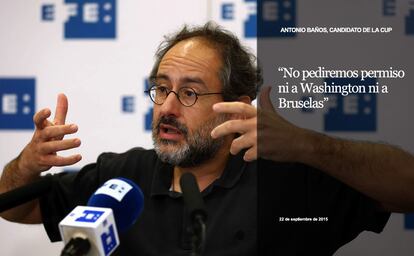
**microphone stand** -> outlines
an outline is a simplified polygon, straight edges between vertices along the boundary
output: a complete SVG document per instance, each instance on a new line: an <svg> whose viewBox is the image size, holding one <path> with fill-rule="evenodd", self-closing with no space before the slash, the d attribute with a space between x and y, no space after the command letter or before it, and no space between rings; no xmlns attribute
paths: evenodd
<svg viewBox="0 0 414 256"><path fill-rule="evenodd" d="M191 234L192 249L191 256L201 256L203 252L205 244L206 236L206 225L207 213L205 205L195 177L192 173L188 172L183 174L180 178L180 184L184 201L188 208L190 214L191 224L190 230Z"/></svg>
<svg viewBox="0 0 414 256"><path fill-rule="evenodd" d="M89 240L81 237L75 237L77 238L72 238L65 246L62 251L60 256L81 256L86 255L89 251L91 247Z"/></svg>
<svg viewBox="0 0 414 256"><path fill-rule="evenodd" d="M206 227L205 223L204 218L202 215L198 214L194 217L192 228L192 238L191 236L192 244L192 249L191 256L201 256L204 249L206 234Z"/></svg>

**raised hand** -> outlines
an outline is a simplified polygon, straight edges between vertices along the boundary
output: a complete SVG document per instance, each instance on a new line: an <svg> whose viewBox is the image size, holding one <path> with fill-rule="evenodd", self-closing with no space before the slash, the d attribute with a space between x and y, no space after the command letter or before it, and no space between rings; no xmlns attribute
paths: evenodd
<svg viewBox="0 0 414 256"><path fill-rule="evenodd" d="M231 154L236 154L243 149L247 149L243 160L250 161L257 159L257 157L277 161L295 161L299 159L301 152L309 147L307 137L307 131L290 123L280 116L274 109L269 96L271 88L266 86L261 92L259 97L259 110L252 105L240 102L224 102L218 103L213 106L213 110L218 113L226 113L236 117L236 118L225 122L217 127L212 131L211 136L215 138L232 134L240 134L240 136L234 139L230 149Z"/></svg>
<svg viewBox="0 0 414 256"><path fill-rule="evenodd" d="M230 152L232 154L236 154L243 149L247 149L244 156L244 161L254 161L257 157L257 111L254 106L241 102L221 102L213 105L213 110L218 113L225 113L230 114L235 118L218 125L211 133L211 137L216 138L232 134L237 134L241 135L234 139L231 145Z"/></svg>
<svg viewBox="0 0 414 256"><path fill-rule="evenodd" d="M28 175L32 174L34 176L39 175L39 173L47 170L54 166L62 166L71 165L81 160L81 155L77 154L64 157L57 154L57 152L74 148L79 147L82 142L77 138L63 139L65 135L77 132L78 128L76 124L65 124L66 115L68 110L68 102L67 97L63 94L59 94L58 97L54 120L52 122L47 119L51 116L51 110L46 108L41 110L34 115L35 131L33 136L30 142L24 149L18 158L18 167Z"/></svg>
<svg viewBox="0 0 414 256"><path fill-rule="evenodd" d="M259 109L257 129L258 131L258 151L259 157L275 161L290 162L296 162L300 160L307 151L311 149L310 138L312 137L310 131L304 129L294 125L286 120L277 113L273 106L269 96L270 95L271 87L265 87L261 92L259 98Z"/></svg>

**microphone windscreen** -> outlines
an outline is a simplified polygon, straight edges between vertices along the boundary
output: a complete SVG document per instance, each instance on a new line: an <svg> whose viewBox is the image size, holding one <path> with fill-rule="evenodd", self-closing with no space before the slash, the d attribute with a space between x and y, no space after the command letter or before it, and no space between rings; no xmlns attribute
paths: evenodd
<svg viewBox="0 0 414 256"><path fill-rule="evenodd" d="M207 214L202 196L195 178L193 174L188 172L183 174L180 179L180 184L184 200L189 210L191 217L192 218L193 218L198 214L202 216L205 220L207 218Z"/></svg>
<svg viewBox="0 0 414 256"><path fill-rule="evenodd" d="M144 197L142 191L135 183L128 179L119 177L109 180L94 193L90 198L88 202L88 206L111 208L113 211L116 224L119 231L124 232L133 225L143 210L144 202Z"/></svg>
<svg viewBox="0 0 414 256"><path fill-rule="evenodd" d="M30 201L35 199L46 194L50 191L52 184L52 175L46 175L38 180L31 183L15 189L4 193L0 195L0 212L10 209Z"/></svg>

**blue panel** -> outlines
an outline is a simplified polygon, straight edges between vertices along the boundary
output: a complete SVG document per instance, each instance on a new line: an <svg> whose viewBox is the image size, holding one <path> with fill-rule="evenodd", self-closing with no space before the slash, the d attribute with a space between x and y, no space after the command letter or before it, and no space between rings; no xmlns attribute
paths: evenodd
<svg viewBox="0 0 414 256"><path fill-rule="evenodd" d="M147 131L151 131L152 129L151 124L152 126L153 109L152 105L148 110L144 117L144 123L145 125L144 130ZM150 88L150 84L148 80L149 79L144 79L144 84L145 90L148 90ZM150 97L148 96L150 95L146 94L147 97Z"/></svg>
<svg viewBox="0 0 414 256"><path fill-rule="evenodd" d="M13 78L1 79L0 77L0 129L17 129L30 130L34 129L33 116L35 112L35 79L27 79Z"/></svg>
<svg viewBox="0 0 414 256"><path fill-rule="evenodd" d="M347 96L343 96L339 94L326 94L329 98L331 106L325 115L324 122L324 127L325 131L376 131L377 125L377 96L374 94L364 93L366 94L351 94ZM376 85L376 79L367 79L363 82L358 78L355 79L325 79L326 82L329 86L332 82L338 85L344 85L348 84L355 85L365 85L366 91L368 91L368 85ZM332 102L336 102L334 106L332 106Z"/></svg>
<svg viewBox="0 0 414 256"><path fill-rule="evenodd" d="M414 213L409 213L411 214L405 214L405 229L414 230Z"/></svg>
<svg viewBox="0 0 414 256"><path fill-rule="evenodd" d="M408 16L405 19L405 26L406 34L409 35L414 35L414 10L411 9Z"/></svg>
<svg viewBox="0 0 414 256"><path fill-rule="evenodd" d="M287 33L283 32L280 32L281 28L286 27L296 27L296 0L258 0L258 37L293 37L297 34L292 32Z"/></svg>
<svg viewBox="0 0 414 256"><path fill-rule="evenodd" d="M386 16L395 16L396 12L396 0L383 0L383 15Z"/></svg>
<svg viewBox="0 0 414 256"><path fill-rule="evenodd" d="M75 8L71 12L71 14L68 20L65 24L65 38L68 39L91 39L89 38L111 39L116 37L116 0L65 0L65 4L74 4Z"/></svg>
<svg viewBox="0 0 414 256"><path fill-rule="evenodd" d="M249 12L248 18L244 23L244 36L247 38L253 38L257 37L257 4L250 7L254 9L248 11L248 14ZM256 0L245 0L246 3L252 2L256 2Z"/></svg>
<svg viewBox="0 0 414 256"><path fill-rule="evenodd" d="M314 108L301 108L301 112L308 113L312 113L314 112ZM310 95L308 96L304 96L299 100L304 101L310 100L311 96Z"/></svg>

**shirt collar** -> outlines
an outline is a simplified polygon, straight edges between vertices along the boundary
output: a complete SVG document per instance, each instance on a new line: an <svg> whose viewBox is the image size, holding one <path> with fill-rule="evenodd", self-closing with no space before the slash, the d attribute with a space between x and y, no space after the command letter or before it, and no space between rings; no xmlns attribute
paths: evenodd
<svg viewBox="0 0 414 256"><path fill-rule="evenodd" d="M153 177L151 187L151 196L162 195L166 195L170 193L169 188L170 188L173 176L174 169L172 165L161 162L161 160L157 158L153 174Z"/></svg>
<svg viewBox="0 0 414 256"><path fill-rule="evenodd" d="M236 185L245 169L247 164L243 159L244 152L237 155L230 155L224 171L220 178L215 181L203 191L203 194L211 192L214 187L231 188ZM162 195L167 195L171 194L170 188L173 176L173 171L174 169L172 165L164 163L157 159L157 161L154 170L152 183L151 188L151 196Z"/></svg>

